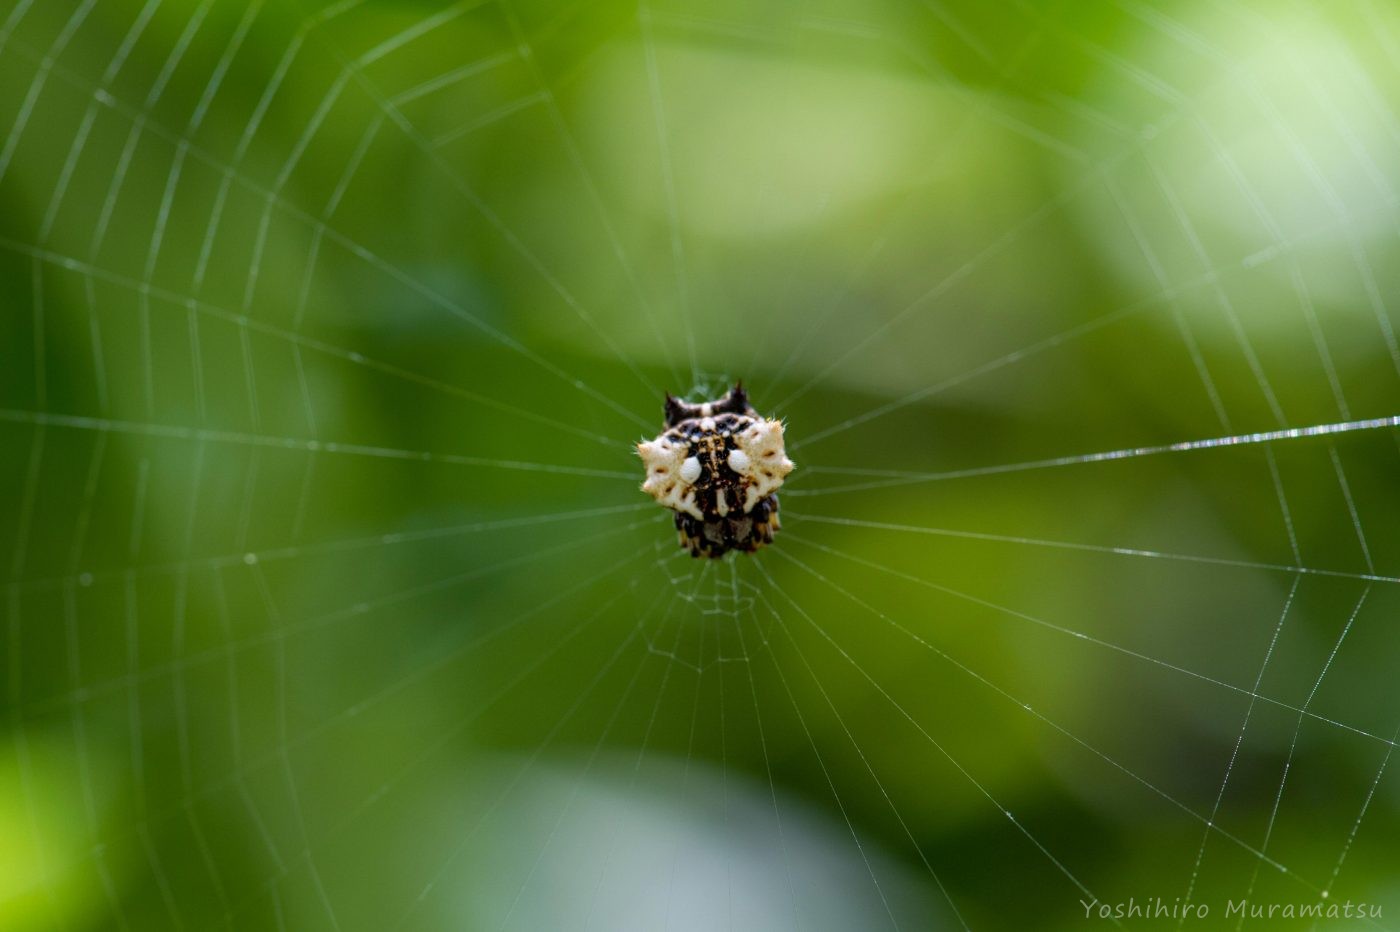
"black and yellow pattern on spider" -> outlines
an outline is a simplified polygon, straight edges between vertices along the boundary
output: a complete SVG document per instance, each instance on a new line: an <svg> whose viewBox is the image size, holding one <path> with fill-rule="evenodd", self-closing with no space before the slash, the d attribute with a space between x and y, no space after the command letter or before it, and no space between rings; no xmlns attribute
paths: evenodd
<svg viewBox="0 0 1400 932"><path fill-rule="evenodd" d="M770 543L780 526L776 492L795 465L785 454L783 422L758 416L740 382L721 398L695 405L667 394L665 402L665 431L655 439L636 445L648 475L640 488L674 513L680 545L694 556L717 558L733 550L752 552Z"/></svg>

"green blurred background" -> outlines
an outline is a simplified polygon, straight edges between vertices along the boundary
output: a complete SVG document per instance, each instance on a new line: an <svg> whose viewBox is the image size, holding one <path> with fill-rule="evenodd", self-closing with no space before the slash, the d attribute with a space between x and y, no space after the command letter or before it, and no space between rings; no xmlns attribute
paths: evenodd
<svg viewBox="0 0 1400 932"><path fill-rule="evenodd" d="M0 6L0 548L0 927L7 929L1082 928L1086 901L1203 903L1206 918L1123 921L1136 927L1237 927L1226 904L1378 904L1371 928L1400 923L1400 676L1400 447L1394 427L1056 465L1054 458L1400 415L1400 15L1391 3L976 3L827 0L809 3L6 0ZM641 494L633 443L659 430L662 393L715 394L742 377L761 412L786 419L794 472L774 548L703 565L680 554L667 517Z"/></svg>

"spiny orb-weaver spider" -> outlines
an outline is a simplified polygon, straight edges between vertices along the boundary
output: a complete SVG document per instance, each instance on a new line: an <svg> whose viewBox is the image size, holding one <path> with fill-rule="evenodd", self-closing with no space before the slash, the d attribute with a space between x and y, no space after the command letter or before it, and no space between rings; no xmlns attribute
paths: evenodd
<svg viewBox="0 0 1400 932"><path fill-rule="evenodd" d="M776 492L795 465L785 455L782 422L758 416L739 382L727 394L713 401L692 404L667 394L665 400L665 429L656 439L636 444L648 476L640 487L662 505L673 510L681 547L695 556L717 558L734 549L750 553L771 542L780 525Z"/></svg>

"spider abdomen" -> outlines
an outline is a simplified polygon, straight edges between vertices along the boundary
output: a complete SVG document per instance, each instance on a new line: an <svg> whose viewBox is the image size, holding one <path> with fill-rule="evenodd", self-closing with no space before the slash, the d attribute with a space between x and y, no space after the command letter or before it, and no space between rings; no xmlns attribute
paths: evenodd
<svg viewBox="0 0 1400 932"><path fill-rule="evenodd" d="M771 542L779 524L776 492L794 465L784 452L782 422L760 417L750 405L740 385L718 400L697 405L666 396L667 429L654 440L637 444L648 474L641 488L674 512L681 545L695 556L719 557L731 550L751 552Z"/></svg>

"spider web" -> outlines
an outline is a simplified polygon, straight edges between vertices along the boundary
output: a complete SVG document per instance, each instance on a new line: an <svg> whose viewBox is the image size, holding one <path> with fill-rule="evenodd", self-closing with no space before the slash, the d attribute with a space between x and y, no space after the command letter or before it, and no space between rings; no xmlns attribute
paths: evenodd
<svg viewBox="0 0 1400 932"><path fill-rule="evenodd" d="M1254 924L1226 907L1371 903L1362 924L1386 929L1400 912L1396 748L1400 354L1393 329L1400 138L1394 93L1400 25L1389 8L1203 4L1168 13L1128 0L1092 12L1029 3L982 11L947 4L679 5L70 2L19 0L0 13L0 262L8 296L0 390L5 735L0 755L0 916L17 928L681 928L1072 927L1116 904L1165 905L1155 924ZM757 556L696 563L677 550L669 519L640 494L631 443L658 430L661 393L715 394L742 377L762 413L786 418L796 470L784 491L779 541Z"/></svg>

